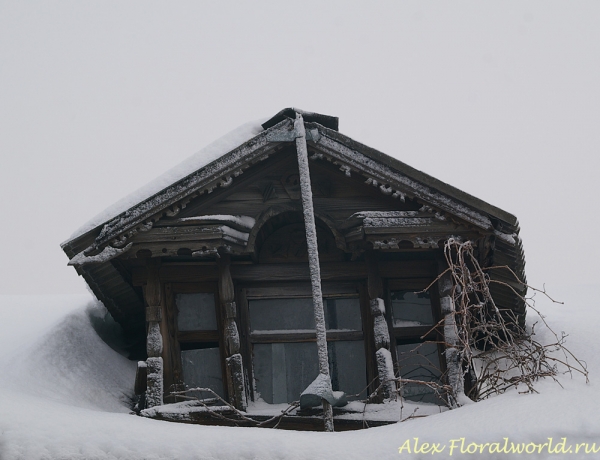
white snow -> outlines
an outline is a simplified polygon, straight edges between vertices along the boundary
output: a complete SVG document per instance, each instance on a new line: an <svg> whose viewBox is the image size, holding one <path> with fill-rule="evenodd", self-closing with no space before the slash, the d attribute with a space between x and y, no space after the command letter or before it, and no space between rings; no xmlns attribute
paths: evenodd
<svg viewBox="0 0 600 460"><path fill-rule="evenodd" d="M380 298L377 298L373 300L376 302L378 310L380 311L382 315L385 315L386 309L384 300Z"/></svg>
<svg viewBox="0 0 600 460"><path fill-rule="evenodd" d="M455 410L438 413L438 408L423 404L405 403L401 416L399 404L368 408L369 416L389 419L396 409L396 418L406 419L418 407L413 419L393 425L354 432L319 433L250 428L213 427L162 422L130 415L127 398L132 394L136 362L127 360L103 342L91 324L108 328L103 308L84 296L0 296L0 456L1 460L74 459L282 459L342 459L448 458L451 440L465 438L465 444L504 442L545 443L551 437L555 446L564 436L569 447L581 442L600 447L600 402L598 396L598 372L600 368L600 344L597 338L600 313L595 300L598 286L579 294L572 288L555 297L568 302L563 306L538 299L537 305L557 332L569 332L567 346L589 364L591 383L587 386L582 378L560 377L563 388L549 380L538 384L539 394L519 394L519 389ZM596 458L600 455L550 455L546 452L524 455L462 455L455 450L451 458ZM446 448L441 454L425 455L398 451L408 440L414 448L415 437L419 443L438 443ZM528 319L530 324L537 320L531 312ZM540 337L548 341L553 338L547 334Z"/></svg>
<svg viewBox="0 0 600 460"><path fill-rule="evenodd" d="M246 123L233 130L205 147L176 166L156 178L144 186L118 201L91 219L74 232L65 242L69 241L110 220L135 205L149 198L172 184L207 165L255 136L263 130L261 124L265 122L266 118Z"/></svg>
<svg viewBox="0 0 600 460"><path fill-rule="evenodd" d="M390 342L389 334L388 325L385 319L385 317L380 315L374 318L374 323L373 327L374 333L375 343L380 345L385 344L389 344Z"/></svg>
<svg viewBox="0 0 600 460"><path fill-rule="evenodd" d="M127 251L132 247L132 243L128 243L124 248L114 248L107 245L99 254L92 256L87 256L84 254L85 250L77 254L69 261L68 265L75 266L79 266L84 265L90 263L101 263L106 262L119 255Z"/></svg>
<svg viewBox="0 0 600 460"><path fill-rule="evenodd" d="M424 324L418 321L408 320L400 320L394 319L394 327L409 327L420 326L424 325Z"/></svg>
<svg viewBox="0 0 600 460"><path fill-rule="evenodd" d="M303 395L317 395L327 399L326 397L333 398L333 393L330 376L329 375L319 374L313 381L301 394L301 399Z"/></svg>
<svg viewBox="0 0 600 460"><path fill-rule="evenodd" d="M494 230L494 235L502 240L507 243L514 245L516 244L516 240L519 236L517 234L513 234L511 235L501 232L497 230Z"/></svg>
<svg viewBox="0 0 600 460"><path fill-rule="evenodd" d="M247 242L249 237L249 233L241 232L230 227L226 226L221 226L220 229L222 231L225 238L231 241L236 242L236 240L241 240ZM225 237L230 237L228 238Z"/></svg>
<svg viewBox="0 0 600 460"><path fill-rule="evenodd" d="M241 215L205 215L201 216L198 216L176 219L177 222L193 222L197 221L222 222L238 225L236 226L243 228L250 230L254 227L255 223L255 219L253 217Z"/></svg>

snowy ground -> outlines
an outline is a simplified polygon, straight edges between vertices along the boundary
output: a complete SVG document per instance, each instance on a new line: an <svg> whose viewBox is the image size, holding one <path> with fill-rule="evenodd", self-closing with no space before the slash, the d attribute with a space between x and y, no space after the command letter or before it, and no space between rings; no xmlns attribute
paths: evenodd
<svg viewBox="0 0 600 460"><path fill-rule="evenodd" d="M578 454L573 453L578 442L600 445L600 400L597 395L600 364L600 344L597 339L600 311L593 300L597 288L589 288L565 289L565 306L542 302L538 303L557 332L563 330L570 334L567 344L572 351L589 364L591 383L586 385L582 378L561 377L563 388L550 381L540 383L539 394L520 394L512 392L456 410L380 428L334 434L247 428L208 427L160 422L130 415L128 407L136 367L100 339L110 337L111 323L105 321L103 309L86 296L0 296L0 459L284 459L309 459L332 458L356 459L419 458L448 458L453 439L465 438L465 448L471 443L504 443L504 437L510 442L543 444L553 437L553 446L566 437L566 448L573 447L571 454L548 454L547 449L538 454L461 454L458 440L451 458L600 458L600 452L586 454L582 445ZM415 437L419 443L439 443L441 454L414 454Z"/></svg>

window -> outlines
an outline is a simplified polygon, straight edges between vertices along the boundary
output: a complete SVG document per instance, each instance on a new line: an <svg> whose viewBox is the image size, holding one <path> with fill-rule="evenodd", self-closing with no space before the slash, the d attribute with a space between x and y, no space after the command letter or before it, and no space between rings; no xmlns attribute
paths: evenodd
<svg viewBox="0 0 600 460"><path fill-rule="evenodd" d="M313 305L309 286L293 291L274 288L250 289L246 291L251 363L256 391L265 402L273 404L286 403L298 400L302 391L316 378L319 372ZM366 397L364 391L367 385L367 371L363 331L363 318L360 299L355 286L342 292L324 292L324 305L327 333L330 374L334 391L343 391L349 396L361 393L360 397Z"/></svg>
<svg viewBox="0 0 600 460"><path fill-rule="evenodd" d="M442 371L437 334L433 329L438 320L430 292L418 292L429 283L417 284L407 284L403 282L394 280L389 282L393 342L395 342L396 363L400 377L408 379L440 383ZM414 401L440 404L440 398L434 391L426 386L417 384L405 384L402 389L402 396L406 399Z"/></svg>
<svg viewBox="0 0 600 460"><path fill-rule="evenodd" d="M176 293L175 300L178 312L177 319L177 333L181 355L181 364L182 380L188 388L198 387L209 388L221 397L225 397L223 381L223 371L222 367L215 296L214 292L197 292L193 293ZM193 393L189 396L198 396L204 398L211 396L206 394L198 395Z"/></svg>

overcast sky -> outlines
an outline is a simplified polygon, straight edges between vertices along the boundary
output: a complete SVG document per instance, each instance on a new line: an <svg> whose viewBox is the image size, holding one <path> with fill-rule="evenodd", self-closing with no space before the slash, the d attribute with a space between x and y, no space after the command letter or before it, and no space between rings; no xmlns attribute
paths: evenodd
<svg viewBox="0 0 600 460"><path fill-rule="evenodd" d="M516 215L520 220L530 283L551 287L597 284L600 251L595 231L600 223L597 198L600 187L600 2L506 1L467 2L385 1L220 2L90 1L33 2L0 0L0 132L1 250L0 294L78 293L85 287L59 246L76 229L100 211L243 122L276 114L281 108L293 106L339 117L341 132Z"/></svg>

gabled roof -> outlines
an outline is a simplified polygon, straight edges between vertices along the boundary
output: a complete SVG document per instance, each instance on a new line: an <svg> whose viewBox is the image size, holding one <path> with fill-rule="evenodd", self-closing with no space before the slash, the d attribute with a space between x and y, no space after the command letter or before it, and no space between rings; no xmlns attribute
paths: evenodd
<svg viewBox="0 0 600 460"><path fill-rule="evenodd" d="M95 236L93 244L88 247L88 254L98 252L112 240L116 240L146 227L163 216L176 214L188 197L211 192L217 187L226 187L251 164L266 159L273 151L274 143L295 141L291 114L299 110L290 108L283 110L262 125L262 132L253 124L245 125L226 137L210 145L211 149L204 149L178 171L180 177L183 170L190 173L177 179L177 174L171 174L172 182L167 184L163 175L137 195L121 201L121 206L129 205L117 215L110 216L103 222L94 221L95 226L87 225L62 244L63 248L71 246L79 239L91 233ZM298 111L304 115L309 145L322 149L349 175L356 171L366 176L372 185L380 187L382 192L403 198L407 196L416 198L440 211L450 213L484 230L494 230L510 235L517 232L518 224L515 216L411 167L400 161L337 132L337 118L329 116ZM157 184L164 187L154 192ZM256 132L253 137L243 140ZM242 144L233 145L241 140ZM213 160L206 163L206 158Z"/></svg>
<svg viewBox="0 0 600 460"><path fill-rule="evenodd" d="M416 215L355 216L355 220L362 219L363 234L376 233L396 219L415 223L431 217L443 222L447 216L482 235L496 236L494 263L498 265L508 265L524 280L524 258L519 233L518 222L515 216L411 167L400 161L356 141L338 132L338 118L286 108L267 121L248 123L210 145L177 167L91 221L61 245L78 271L119 322L126 326L129 309L143 309L140 296L127 280L127 275L108 261L131 248L131 240L140 232L146 232L164 217L174 218L192 200L212 193L215 189L230 187L245 170L266 160L277 153L282 147L295 142L294 118L297 112L303 116L310 157L314 160L323 160L335 165L347 176L359 177L367 184L376 188L384 195L389 195L402 201L408 199L416 201L425 215ZM217 222L207 222L215 239L232 238L231 233ZM520 307L509 288L499 290L498 296L507 295L507 303ZM417 242L423 247L434 243L434 234L432 239ZM373 219L379 219L380 228L373 228ZM501 281L511 284L514 280L507 278ZM239 248L246 243L238 238ZM371 236L373 245L380 244ZM389 241L379 248L389 247Z"/></svg>

